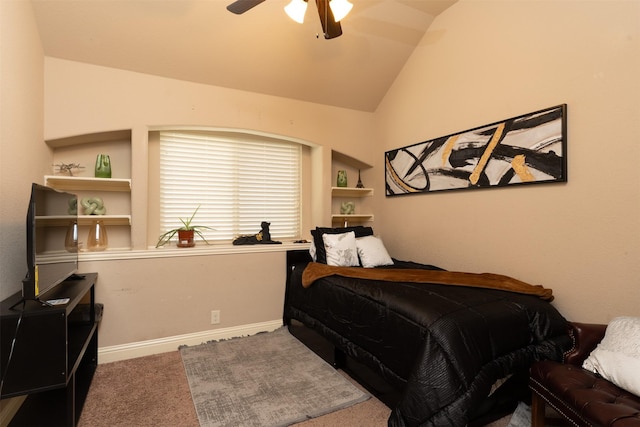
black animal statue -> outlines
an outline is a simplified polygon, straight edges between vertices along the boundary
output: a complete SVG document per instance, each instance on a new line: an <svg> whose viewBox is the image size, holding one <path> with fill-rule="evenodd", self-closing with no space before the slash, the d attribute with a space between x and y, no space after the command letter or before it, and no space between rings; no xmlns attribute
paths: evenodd
<svg viewBox="0 0 640 427"><path fill-rule="evenodd" d="M252 235L243 235L239 236L233 241L233 245L242 245L265 244L281 244L281 242L272 240L269 229L270 223L262 221L261 226L261 230L259 233Z"/></svg>

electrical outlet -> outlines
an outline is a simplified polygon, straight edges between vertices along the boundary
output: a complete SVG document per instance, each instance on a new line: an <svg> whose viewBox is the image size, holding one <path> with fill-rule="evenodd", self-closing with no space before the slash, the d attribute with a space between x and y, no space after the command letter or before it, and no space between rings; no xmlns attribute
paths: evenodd
<svg viewBox="0 0 640 427"><path fill-rule="evenodd" d="M219 324L220 322L220 310L212 310L211 313L211 324Z"/></svg>

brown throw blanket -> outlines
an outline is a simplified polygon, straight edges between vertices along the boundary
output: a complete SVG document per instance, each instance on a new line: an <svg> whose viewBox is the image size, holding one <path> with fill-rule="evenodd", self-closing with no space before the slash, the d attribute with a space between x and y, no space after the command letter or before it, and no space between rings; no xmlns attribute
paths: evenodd
<svg viewBox="0 0 640 427"><path fill-rule="evenodd" d="M538 285L531 285L513 278L499 274L485 273L478 274L472 273L414 269L378 269L354 267L337 267L319 263L310 262L302 273L302 285L306 288L312 285L316 280L333 275L355 278L397 282L427 283L486 288L519 293L537 296L542 299L548 301L553 301L552 290Z"/></svg>

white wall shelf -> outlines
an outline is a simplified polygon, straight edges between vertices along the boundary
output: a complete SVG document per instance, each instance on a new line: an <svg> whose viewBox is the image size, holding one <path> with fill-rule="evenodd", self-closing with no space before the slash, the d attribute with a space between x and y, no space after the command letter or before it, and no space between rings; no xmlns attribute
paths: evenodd
<svg viewBox="0 0 640 427"><path fill-rule="evenodd" d="M131 215L78 215L78 224L81 226L86 226L90 225L95 221L103 221L105 225L122 225L127 226L131 224ZM73 216L48 216L46 217L36 217L36 220L44 224L55 226L68 226L71 221L77 217Z"/></svg>
<svg viewBox="0 0 640 427"><path fill-rule="evenodd" d="M44 185L58 190L74 193L78 199L78 207L79 245L83 244L83 238L94 221L100 221L109 228L109 248L132 248L132 178L131 171L132 129L125 129L91 133L47 140L46 144L53 149L52 164L56 166L73 162L85 166L72 176L57 173L44 176ZM113 178L94 178L94 163L97 155L103 153L110 155ZM85 215L81 204L82 198L102 198L106 209L106 215ZM52 219L53 224L57 226L68 226L68 221Z"/></svg>
<svg viewBox="0 0 640 427"><path fill-rule="evenodd" d="M358 182L361 186L361 170L367 170L372 168L372 165L362 161L344 153L333 150L331 152L331 176L334 186L337 182L336 177L338 172L342 170L346 171L348 178L348 182L353 186L347 187L332 186L330 194L331 212L330 218L333 226L346 226L352 224L359 224L373 221L374 217L372 210L372 204L371 197L374 193L374 189L369 187L357 188L354 183ZM343 213L342 205L347 202L353 202L355 206L355 212L348 214Z"/></svg>
<svg viewBox="0 0 640 427"><path fill-rule="evenodd" d="M57 175L47 175L45 178L45 185L59 190L68 191L84 191L88 190L122 192L131 192L131 179L98 178L90 177L59 176Z"/></svg>
<svg viewBox="0 0 640 427"><path fill-rule="evenodd" d="M373 221L375 215L371 214L332 214L331 219L332 217L332 222L355 223L360 223L364 222Z"/></svg>
<svg viewBox="0 0 640 427"><path fill-rule="evenodd" d="M104 142L123 140L130 141L132 136L132 132L129 128L124 130L119 130L93 133L61 138L51 139L44 142L52 148L58 148L78 145L99 143Z"/></svg>
<svg viewBox="0 0 640 427"><path fill-rule="evenodd" d="M371 196L373 195L373 188L339 187L331 187L331 193L332 199L340 199L342 200L350 198L361 198ZM352 214L341 214L333 213L331 216L331 220L333 224L341 223L345 226L351 223L361 223L373 221L374 217L373 214L368 213Z"/></svg>
<svg viewBox="0 0 640 427"><path fill-rule="evenodd" d="M79 215L78 220L79 226L90 225L95 221L103 221L105 225L122 225L127 226L131 225L131 215Z"/></svg>
<svg viewBox="0 0 640 427"><path fill-rule="evenodd" d="M364 197L373 195L373 188L366 188L344 187L331 187L332 197Z"/></svg>

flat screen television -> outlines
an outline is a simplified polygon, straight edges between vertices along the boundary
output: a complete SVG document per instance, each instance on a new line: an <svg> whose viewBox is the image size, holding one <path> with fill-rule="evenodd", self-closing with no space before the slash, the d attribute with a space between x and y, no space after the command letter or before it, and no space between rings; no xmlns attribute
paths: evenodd
<svg viewBox="0 0 640 427"><path fill-rule="evenodd" d="M27 275L23 281L22 292L23 300L40 300L40 296L75 273L78 265L77 240L78 221L77 210L77 199L76 195L60 191L34 183L32 186L26 221Z"/></svg>

